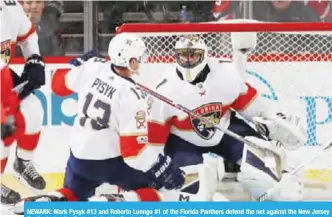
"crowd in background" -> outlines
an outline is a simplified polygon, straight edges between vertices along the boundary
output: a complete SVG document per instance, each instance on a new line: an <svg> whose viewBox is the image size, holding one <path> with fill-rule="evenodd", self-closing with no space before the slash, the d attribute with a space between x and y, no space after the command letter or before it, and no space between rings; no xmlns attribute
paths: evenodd
<svg viewBox="0 0 332 217"><path fill-rule="evenodd" d="M243 18L249 18L261 21L276 22L332 22L332 0L325 1L313 0L293 1L289 0L283 1L277 0L255 1L237 1L227 0L205 1L93 1L89 2L79 1L27 0L20 0L27 15L35 26L39 37L39 43L42 56L53 56L78 55L91 48L96 48L102 51L106 49L109 41L114 34L117 27L124 23L176 23L183 22L187 23L216 21ZM93 39L85 43L87 35ZM19 49L16 54L20 55ZM90 10L90 14L86 13Z"/></svg>

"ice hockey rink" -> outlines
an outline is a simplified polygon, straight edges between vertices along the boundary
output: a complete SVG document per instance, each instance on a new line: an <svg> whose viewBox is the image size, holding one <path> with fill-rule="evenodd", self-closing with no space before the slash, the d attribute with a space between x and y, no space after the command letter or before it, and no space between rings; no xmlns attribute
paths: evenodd
<svg viewBox="0 0 332 217"><path fill-rule="evenodd" d="M222 193L226 198L232 201L251 201L250 194L246 193L242 186L238 183L231 180L230 181L226 181L220 184L219 187L218 192ZM304 201L332 201L332 185L328 186L320 186L322 185L317 183L315 184L311 183L308 187L308 184L304 189ZM19 192L24 192L24 196L32 195L36 195L36 193L19 183L12 177L13 182L16 189L21 191ZM1 215L13 215L12 206L1 205ZM112 186L104 185L99 188L97 192L106 192L111 189L113 190Z"/></svg>
<svg viewBox="0 0 332 217"><path fill-rule="evenodd" d="M331 162L332 150L322 155L310 164L308 164L300 174L302 178L304 186L304 197L303 201L332 201L332 166ZM240 183L234 181L233 174L226 174L230 178L225 178L223 182L219 184L218 191L231 201L250 201L251 199L250 195L244 190ZM31 196L39 194L44 192L37 192L27 187L17 180L16 177L9 168L9 172L3 177L3 182L10 187L21 193L23 197ZM62 187L64 175L62 172L46 173L44 171L43 175L47 182L47 186L44 193ZM312 154L318 151L319 147L304 147L300 150L303 151L293 157L300 156L302 159L309 158L308 152ZM111 192L116 192L116 187L105 184L97 189L96 194ZM1 205L1 215L8 215L13 214L11 210L12 206ZM46 158L52 158L52 156L40 155L36 155L37 157L36 162L42 170L40 163L46 161ZM46 152L46 146L41 146L37 152ZM12 160L10 160L8 165L12 165ZM62 167L64 167L63 163Z"/></svg>
<svg viewBox="0 0 332 217"><path fill-rule="evenodd" d="M315 154L321 148L317 144L326 144L332 141L332 58L331 53L325 53L329 45L328 41L332 35L331 29L326 35L326 29L323 33L309 29L318 29L319 25L308 25L300 30L301 26L289 24L284 26L260 26L255 23L246 25L246 30L259 33L257 47L250 55L247 65L241 65L247 81L257 87L264 98L278 104L287 112L298 115L306 122L308 137L308 145L291 155L299 163ZM46 85L36 92L42 104L44 111L44 121L40 141L33 160L37 169L45 179L47 183L46 189L42 192L36 192L18 181L12 170L15 148L13 146L6 170L2 178L3 183L21 194L22 198L49 192L62 187L64 176L64 170L69 153L68 140L70 130L76 113L77 98L70 96L60 98L51 91L51 75L58 70L70 67L67 59L63 57L46 63ZM171 24L164 28L157 25L134 27L135 25L124 25L117 29L118 32L128 32L132 31L143 37L149 48L151 62L142 66L141 83L148 85L155 85L162 71L172 63L173 52L175 41L181 34L200 34L210 47L209 52L210 56L226 58L236 54L232 49L230 32L229 27L211 23L189 25L184 28L176 24ZM332 149L317 158L298 173L304 183L303 196L303 201L332 201ZM225 178L223 182L219 183L218 191L231 201L251 201L251 197L234 178ZM103 185L97 189L97 193L104 193L115 192L115 186ZM0 204L0 215L12 215L12 207ZM21 72L25 63L19 61L11 65L14 71ZM84 26L83 38L87 35L86 30L95 30L90 26ZM300 37L303 43L292 41L295 37ZM233 24L232 29L236 32L240 32L236 26L238 24ZM92 10L88 10L89 18L93 16ZM84 43L93 40L89 38Z"/></svg>
<svg viewBox="0 0 332 217"><path fill-rule="evenodd" d="M69 97L61 100L50 95L51 92L48 86L39 93L47 99L47 121L46 126L42 129L41 140L35 154L35 159L37 170L41 172L47 182L46 192L61 187L64 175L63 173L69 152L68 141L67 141L71 127L65 123L72 118L75 113L76 99ZM265 95L271 96L292 93L291 97L298 97L298 95L315 96L325 90L324 94L332 94L325 91L326 87L331 86L332 79L328 79L330 74L328 66L317 62L303 65L299 64L293 65L295 70L291 76L281 73L276 77L274 73L268 71L265 63L264 66L256 64L249 65L249 69L253 69L262 72L257 78L252 76L248 78L260 88ZM332 150L319 157L312 164L308 164L302 174L303 180L306 186L304 190L304 201L332 201ZM292 105L288 109L296 110L298 114L302 114L303 111L309 113L302 116L306 116L320 120L325 120L330 114L330 109L324 100L317 100L316 107L310 107L303 99L301 104L297 105L293 98L285 100L284 105ZM230 181L228 181L219 185L219 191L232 201L245 201L250 200L250 196L244 191L240 184ZM4 178L4 183L21 193L23 197L37 194L21 184L11 175L14 156L14 149L12 149L12 154L7 165ZM319 140L320 143L325 144L332 140L332 124L328 122L325 124L314 125L314 133L310 134L310 138ZM294 157L300 161L310 158L315 152L319 150L319 146L304 146ZM318 66L323 71L315 76L320 82L316 89L310 88L312 76L309 72L313 71ZM160 71L164 66L160 64L151 66L143 72ZM58 68L67 66L63 64L49 64L47 69L53 72ZM159 76L156 74L142 73L142 78L148 78L154 80ZM277 66L284 71L289 70L289 64L282 63ZM8 207L3 207L1 214L11 213ZM98 192L107 192L109 186L103 186ZM18 64L13 66L19 72L23 65ZM59 110L61 115L55 115L50 111ZM270 63L268 67L274 67L276 63ZM266 82L271 82L271 87L266 84ZM274 92L274 88L281 92ZM299 87L295 91L294 86ZM300 76L302 79L295 79ZM52 146L52 153L49 152ZM307 122L310 124L314 122Z"/></svg>

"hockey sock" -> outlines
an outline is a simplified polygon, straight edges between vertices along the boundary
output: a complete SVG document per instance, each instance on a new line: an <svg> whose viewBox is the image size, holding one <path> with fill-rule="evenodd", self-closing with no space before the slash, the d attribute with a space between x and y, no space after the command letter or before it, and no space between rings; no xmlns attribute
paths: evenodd
<svg viewBox="0 0 332 217"><path fill-rule="evenodd" d="M24 160L32 160L34 151L36 149L40 136L40 132L33 134L26 134L20 135L18 139L17 140L17 146L18 144L17 151L17 157L18 157Z"/></svg>
<svg viewBox="0 0 332 217"><path fill-rule="evenodd" d="M142 188L144 189L139 189L135 191L137 193L137 197L138 197L140 201L161 201L161 199L159 195L157 190L150 188Z"/></svg>
<svg viewBox="0 0 332 217"><path fill-rule="evenodd" d="M56 190L61 193L66 200L67 201L78 201L78 197L75 195L76 194L69 189L67 188L63 188L61 189Z"/></svg>

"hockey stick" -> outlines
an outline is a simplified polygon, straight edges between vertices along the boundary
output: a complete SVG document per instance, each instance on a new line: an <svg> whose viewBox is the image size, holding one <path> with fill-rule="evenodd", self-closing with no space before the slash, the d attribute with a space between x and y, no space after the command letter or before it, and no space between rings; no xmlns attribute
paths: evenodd
<svg viewBox="0 0 332 217"><path fill-rule="evenodd" d="M18 94L22 92L25 86L26 85L27 85L29 81L25 81L21 83L16 86L12 89L12 91L17 93Z"/></svg>
<svg viewBox="0 0 332 217"><path fill-rule="evenodd" d="M211 124L214 128L230 136L239 141L247 144L251 146L257 147L265 149L270 148L265 146L264 146L254 143L231 131L226 128L221 127L210 120L202 116L197 114L191 110L185 107L180 104L175 103L171 100L143 85L132 80L130 81L135 84L138 88L145 92L170 105L171 106L176 108L186 113L187 115L192 116L206 123L207 123Z"/></svg>
<svg viewBox="0 0 332 217"><path fill-rule="evenodd" d="M292 171L285 176L284 177L283 179L276 183L274 187L270 189L260 196L257 200L260 202L267 200L279 187L281 185L286 181L284 180L289 180L294 175L304 167L309 164L318 157L326 151L332 147L332 143L329 143L321 148L317 153L310 158L308 160L304 161Z"/></svg>

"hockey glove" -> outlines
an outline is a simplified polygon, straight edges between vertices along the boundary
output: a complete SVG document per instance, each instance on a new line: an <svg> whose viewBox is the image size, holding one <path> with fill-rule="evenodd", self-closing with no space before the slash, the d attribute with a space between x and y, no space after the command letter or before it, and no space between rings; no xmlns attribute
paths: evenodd
<svg viewBox="0 0 332 217"><path fill-rule="evenodd" d="M155 189L159 189L162 187L169 190L174 189L178 189L182 187L185 181L185 177L184 176L185 174L179 167L172 163L171 157L160 154L159 154L158 159L158 161L153 165L151 169L146 172L148 176L154 179L156 184Z"/></svg>
<svg viewBox="0 0 332 217"><path fill-rule="evenodd" d="M76 66L80 66L81 65L85 62L89 60L89 59L93 57L97 57L98 56L96 52L97 51L91 50L93 51L90 51L77 58L73 58L75 59L70 60L69 64Z"/></svg>
<svg viewBox="0 0 332 217"><path fill-rule="evenodd" d="M45 84L45 65L44 61L42 57L36 54L33 54L32 56L28 58L24 66L24 71L21 77L21 78L23 81L28 80L30 85L36 89L40 88L41 86Z"/></svg>
<svg viewBox="0 0 332 217"><path fill-rule="evenodd" d="M243 54L247 54L251 51L254 50L257 44L257 32L232 32L231 35L231 39L232 47L234 51L239 51ZM240 20L237 22L242 23L249 23L256 22L258 21L248 20Z"/></svg>

